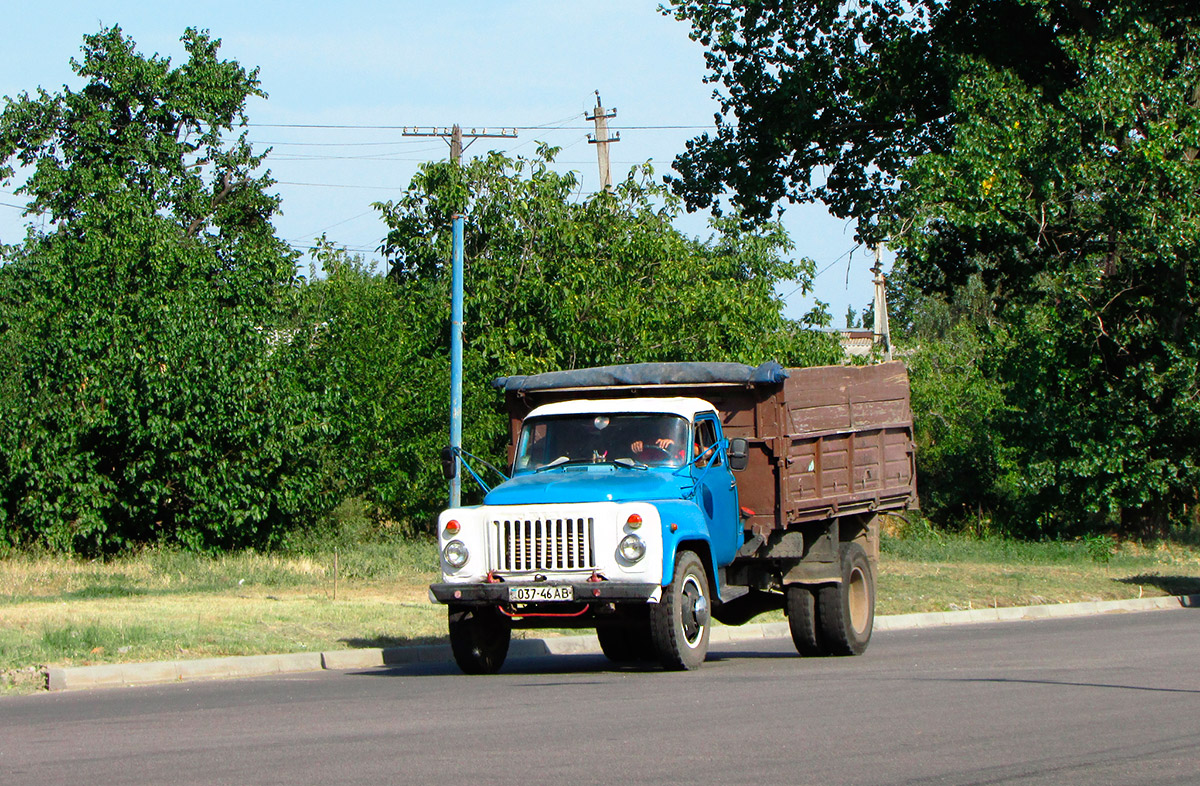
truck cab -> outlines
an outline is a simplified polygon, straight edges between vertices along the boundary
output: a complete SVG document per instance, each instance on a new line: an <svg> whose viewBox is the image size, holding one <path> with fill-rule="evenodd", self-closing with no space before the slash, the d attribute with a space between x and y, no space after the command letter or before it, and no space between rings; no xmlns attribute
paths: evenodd
<svg viewBox="0 0 1200 786"><path fill-rule="evenodd" d="M737 492L716 407L696 397L564 400L537 407L525 417L513 452L512 477L486 494L482 506L449 509L439 517L438 531L443 581L430 587L435 599L451 605L452 639L466 637L459 662L468 671L490 671L512 626L597 625L601 641L634 638L648 607L674 603L679 617L663 621L675 644L665 643L667 664L685 667L707 645L711 606L721 591L716 583L717 569L731 562L744 539L738 512ZM673 585L680 560L687 564L682 597L675 597ZM647 640L636 655L650 655L652 641Z"/></svg>

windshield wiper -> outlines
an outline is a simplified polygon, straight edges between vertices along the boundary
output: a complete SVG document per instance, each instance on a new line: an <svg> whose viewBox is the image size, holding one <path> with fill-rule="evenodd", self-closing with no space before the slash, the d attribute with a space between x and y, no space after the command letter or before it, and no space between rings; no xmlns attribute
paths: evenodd
<svg viewBox="0 0 1200 786"><path fill-rule="evenodd" d="M649 469L648 465L636 461L630 458L619 458L611 460L570 459L566 456L561 456L537 468L534 472L540 472L554 468L569 465L612 465L628 469L643 470Z"/></svg>

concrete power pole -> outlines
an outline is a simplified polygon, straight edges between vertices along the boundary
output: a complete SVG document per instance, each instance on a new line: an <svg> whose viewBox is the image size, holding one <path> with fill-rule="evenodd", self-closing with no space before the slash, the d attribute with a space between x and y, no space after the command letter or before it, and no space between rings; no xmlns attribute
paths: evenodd
<svg viewBox="0 0 1200 786"><path fill-rule="evenodd" d="M453 452L454 471L449 483L449 506L454 507L461 505L461 459L458 454L462 444L462 362L463 340L464 273L463 254L463 215L457 214L452 217L452 269L451 340L450 447ZM461 165L464 132L456 123L451 129L435 128L425 131L418 128L402 129L403 136L436 136L449 140L451 159L456 165ZM490 132L486 129L479 130L472 128L469 135L472 139L468 146L479 138L488 137L513 138L517 136L515 129L502 129L496 132Z"/></svg>
<svg viewBox="0 0 1200 786"><path fill-rule="evenodd" d="M884 360L889 362L892 358L885 285L885 278L882 273L882 244L877 244L875 248L876 261L871 270L874 274L874 313L873 336L874 344L882 349Z"/></svg>
<svg viewBox="0 0 1200 786"><path fill-rule="evenodd" d="M609 192L613 191L611 175L608 144L620 141L619 131L613 137L609 137L607 125L607 120L616 116L617 111L614 107L609 114L603 106L598 91L595 91L597 101L595 111L591 116L585 115L585 119L595 122L595 134L588 134L589 143L597 145L599 173L602 190Z"/></svg>

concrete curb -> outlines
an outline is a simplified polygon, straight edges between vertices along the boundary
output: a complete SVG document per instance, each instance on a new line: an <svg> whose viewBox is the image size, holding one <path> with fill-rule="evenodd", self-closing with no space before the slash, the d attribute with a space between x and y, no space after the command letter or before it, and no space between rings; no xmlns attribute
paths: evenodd
<svg viewBox="0 0 1200 786"><path fill-rule="evenodd" d="M944 612L918 613L882 617L876 620L875 630L897 630L969 623L981 623L1085 616L1098 614L1156 610L1183 607L1200 607L1200 595L1169 596L1124 600L1084 602L1022 607L976 609Z"/></svg>
<svg viewBox="0 0 1200 786"><path fill-rule="evenodd" d="M327 670L354 670L423 663L448 663L454 660L448 644L342 650L315 653L300 653L74 667L53 667L48 669L48 686L50 691L149 684ZM1157 610L1184 607L1200 607L1200 595L1188 595L1022 607L980 609L882 616L875 618L875 631L890 631L966 624L1085 616L1099 614ZM594 633L577 636L512 640L509 655L515 658L601 652ZM713 628L709 641L716 644L790 637L787 622L777 622Z"/></svg>
<svg viewBox="0 0 1200 786"><path fill-rule="evenodd" d="M226 657L195 660L134 663L48 669L48 686L51 691L60 690L112 686L149 684L163 682L264 675L318 670L322 668L322 655L318 653L299 653L293 654Z"/></svg>

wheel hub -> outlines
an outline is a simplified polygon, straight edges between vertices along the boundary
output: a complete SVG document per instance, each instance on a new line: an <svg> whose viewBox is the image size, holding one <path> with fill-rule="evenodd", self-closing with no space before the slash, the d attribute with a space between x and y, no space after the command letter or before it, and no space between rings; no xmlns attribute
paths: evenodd
<svg viewBox="0 0 1200 786"><path fill-rule="evenodd" d="M689 576L684 584L680 598L683 635L689 647L694 647L698 645L702 637L703 631L709 620L709 604L702 589L694 576Z"/></svg>
<svg viewBox="0 0 1200 786"><path fill-rule="evenodd" d="M856 567L851 571L847 594L850 623L853 630L858 634L862 634L866 628L870 611L870 601L866 579L861 570Z"/></svg>

